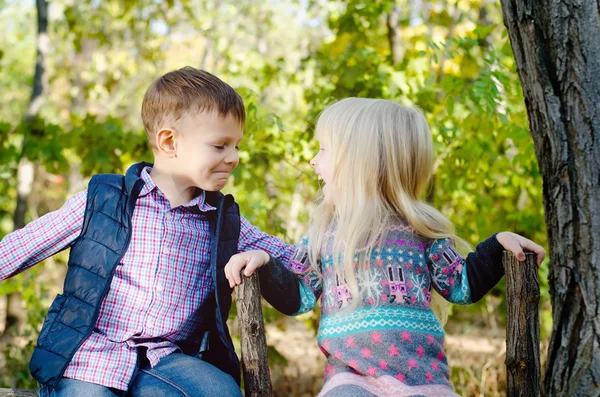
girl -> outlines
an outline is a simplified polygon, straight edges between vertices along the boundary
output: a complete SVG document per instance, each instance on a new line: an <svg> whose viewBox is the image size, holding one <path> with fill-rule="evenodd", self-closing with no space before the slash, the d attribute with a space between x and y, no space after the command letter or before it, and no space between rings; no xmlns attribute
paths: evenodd
<svg viewBox="0 0 600 397"><path fill-rule="evenodd" d="M297 314L307 312L321 297L321 317L317 342L327 358L324 386L319 396L456 396L450 383L450 374L444 348L444 332L439 318L445 318L445 304L439 304L439 296L452 303L467 304L477 301L503 277L501 258L503 249L511 250L521 261L525 259L523 249L536 252L538 267L546 254L542 247L516 234L505 232L496 234L478 245L475 251L465 258L456 250L467 245L457 237L450 221L421 199L434 169L431 133L421 112L385 100L349 98L330 106L321 115L315 128L321 151L310 162L323 184L322 197L310 221L308 233L297 246L293 260L285 265L297 275L301 286L302 304ZM247 275L269 261L269 256L259 250L233 256L225 270L231 286L240 284L240 271ZM437 318L431 307L437 307Z"/></svg>

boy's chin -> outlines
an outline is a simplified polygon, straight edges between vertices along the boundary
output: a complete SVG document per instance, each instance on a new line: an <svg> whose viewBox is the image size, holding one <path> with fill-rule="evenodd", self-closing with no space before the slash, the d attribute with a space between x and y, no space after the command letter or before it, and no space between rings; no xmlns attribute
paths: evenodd
<svg viewBox="0 0 600 397"><path fill-rule="evenodd" d="M222 190L225 186L227 182L227 180L223 180L225 181L213 181L209 183L202 184L202 185L198 187L206 191L218 191Z"/></svg>

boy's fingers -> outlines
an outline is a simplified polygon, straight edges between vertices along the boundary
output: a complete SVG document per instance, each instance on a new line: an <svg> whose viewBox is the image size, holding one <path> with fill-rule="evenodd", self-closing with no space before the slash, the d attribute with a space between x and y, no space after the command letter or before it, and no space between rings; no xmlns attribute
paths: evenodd
<svg viewBox="0 0 600 397"><path fill-rule="evenodd" d="M229 286L232 287L232 279L231 281L229 270L230 266L230 262L228 262L225 266L224 270L225 276L229 283Z"/></svg>
<svg viewBox="0 0 600 397"><path fill-rule="evenodd" d="M236 285L242 284L241 283L242 281L241 272L244 267L245 263L245 261L241 260L241 261L237 263L233 270L233 274Z"/></svg>
<svg viewBox="0 0 600 397"><path fill-rule="evenodd" d="M235 255L231 257L231 258L228 264L230 267L229 271L230 273L230 281L233 281L233 285L230 284L232 287L241 283L241 271L245 265L245 259L240 255Z"/></svg>
<svg viewBox="0 0 600 397"><path fill-rule="evenodd" d="M261 265L259 261L256 257L252 256L248 262L244 270L244 275L247 277L251 276L257 268Z"/></svg>
<svg viewBox="0 0 600 397"><path fill-rule="evenodd" d="M226 277L229 282L230 287L232 288L235 286L234 279L232 276L232 269L234 266L234 265L232 261L233 258L233 256L225 266L224 270L225 274Z"/></svg>

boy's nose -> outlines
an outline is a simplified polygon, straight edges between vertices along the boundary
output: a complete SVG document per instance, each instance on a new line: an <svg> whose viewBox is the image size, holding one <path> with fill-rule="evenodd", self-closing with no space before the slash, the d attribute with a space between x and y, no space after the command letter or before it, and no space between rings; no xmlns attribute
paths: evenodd
<svg viewBox="0 0 600 397"><path fill-rule="evenodd" d="M235 163L235 164L239 163L239 155L237 151L238 150L233 150L226 156L225 161L227 163Z"/></svg>

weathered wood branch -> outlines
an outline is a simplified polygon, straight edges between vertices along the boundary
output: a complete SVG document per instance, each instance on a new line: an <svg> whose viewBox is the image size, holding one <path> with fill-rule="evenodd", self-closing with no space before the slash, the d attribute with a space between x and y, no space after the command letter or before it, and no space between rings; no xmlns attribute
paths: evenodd
<svg viewBox="0 0 600 397"><path fill-rule="evenodd" d="M264 324L262 312L259 277L256 271L251 277L243 277L243 283L236 287L236 297L242 354L242 365L245 393L245 397L272 397L272 388L268 363L267 348Z"/></svg>
<svg viewBox="0 0 600 397"><path fill-rule="evenodd" d="M20 389L16 389L0 388L0 397L36 397L38 392L34 391Z"/></svg>
<svg viewBox="0 0 600 397"><path fill-rule="evenodd" d="M511 252L505 251L503 257L506 281L506 313L507 317L506 340L507 349L505 362L507 369L507 397L537 397L541 395L540 382L540 369L539 302L540 294L536 256L531 253L526 253L526 262L519 262Z"/></svg>

